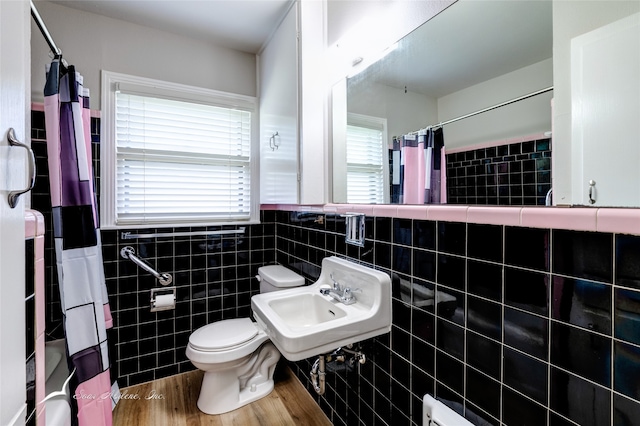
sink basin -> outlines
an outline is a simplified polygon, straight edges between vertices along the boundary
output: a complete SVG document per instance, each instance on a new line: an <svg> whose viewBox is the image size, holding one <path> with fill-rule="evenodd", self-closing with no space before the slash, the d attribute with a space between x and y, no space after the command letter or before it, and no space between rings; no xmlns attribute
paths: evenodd
<svg viewBox="0 0 640 426"><path fill-rule="evenodd" d="M269 306L275 314L279 316L282 321L291 325L291 327L299 327L304 328L343 317L347 314L332 302L327 300L319 294L306 293L291 295L287 297L278 298L269 302Z"/></svg>
<svg viewBox="0 0 640 426"><path fill-rule="evenodd" d="M284 357L292 362L330 352L339 347L354 343L389 332L391 328L391 283L388 275L380 271L370 268L334 256L323 259L320 278L313 285L253 296L251 300L252 309L259 328L263 329ZM333 288L334 279L343 287L349 287L354 291L355 303L345 304L329 295L320 294L320 288Z"/></svg>

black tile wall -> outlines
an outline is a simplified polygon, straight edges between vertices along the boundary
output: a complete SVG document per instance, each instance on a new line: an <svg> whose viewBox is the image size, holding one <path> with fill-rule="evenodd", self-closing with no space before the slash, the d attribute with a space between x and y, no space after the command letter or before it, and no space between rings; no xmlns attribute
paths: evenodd
<svg viewBox="0 0 640 426"><path fill-rule="evenodd" d="M553 265L554 273L608 283L613 283L613 235L605 233L590 233L562 230L553 230Z"/></svg>
<svg viewBox="0 0 640 426"><path fill-rule="evenodd" d="M344 218L329 213L322 224L314 220L318 216L285 211L262 211L261 224L249 226L243 237L216 239L201 237L122 241L118 231L102 231L108 291L115 320L114 359L121 387L193 369L183 353L190 332L211 321L249 315L251 295L258 291L253 276L259 266L277 261L300 273L311 283L318 278L323 257L336 255L380 269L392 276L393 332L361 342L368 361L348 371L328 372L326 394L317 396L308 378L314 358L289 364L335 425L421 424L422 396L431 393L476 424L503 425L612 425L636 425L640 410L640 396L636 388L640 378L640 237L544 229L368 217L364 248L344 244ZM154 266L175 274L179 299L175 311L149 313L148 290L154 281L117 254L124 244L133 245ZM39 168L37 186L32 201L50 223L46 158L43 130L34 128L34 147ZM52 338L60 334L59 299L52 247L46 251L48 290L48 332ZM520 155L538 153L536 143L520 144ZM520 160L523 173L535 170L535 164ZM99 167L96 148L94 164Z"/></svg>
<svg viewBox="0 0 640 426"><path fill-rule="evenodd" d="M467 151L446 155L447 191L447 203L452 204L483 205L545 205L546 194L551 188L551 139L538 140Z"/></svg>
<svg viewBox="0 0 640 426"><path fill-rule="evenodd" d="M495 379L499 380L501 376L501 346L498 342L485 337L479 334L467 332L466 351L466 359L468 364Z"/></svg>
<svg viewBox="0 0 640 426"><path fill-rule="evenodd" d="M118 375L120 387L165 377L194 368L184 354L189 336L198 327L217 320L250 315L250 298L260 290L255 277L259 266L275 262L275 212L262 212L262 224L246 226L244 235L218 237L206 236L145 238L124 240L118 230L101 230L105 275L114 325L109 335L113 371ZM47 158L43 112L32 111L32 147L36 156L37 170L36 186L32 193L32 208L43 212L47 231L45 253L45 275L47 294L47 339L64 338L54 249L50 232L52 227ZM127 245L133 247L142 258L160 271L173 274L177 292L176 310L150 313L150 289L157 285L155 279L141 270L130 261L120 257L120 249ZM211 230L216 230L222 227L190 227L184 228L132 229L122 230L136 233L162 233ZM92 118L92 155L95 173L99 171L99 119Z"/></svg>
<svg viewBox="0 0 640 426"><path fill-rule="evenodd" d="M615 331L614 337L631 342L640 346L640 334L637 328L637 323L640 317L640 292L634 290L621 288L615 288Z"/></svg>
<svg viewBox="0 0 640 426"><path fill-rule="evenodd" d="M534 400L544 404L547 400L547 364L523 353L513 350L508 347L504 347L504 360L503 364L504 370L504 383L509 386Z"/></svg>
<svg viewBox="0 0 640 426"><path fill-rule="evenodd" d="M640 279L636 272L635 259L640 259L640 237L595 233L375 217L368 221L366 248L351 252L345 245L343 235L328 227L336 215L328 215L324 227L298 220L298 213L276 212L276 260L298 271L311 270L317 275L306 275L311 280L318 276L320 264L305 253L316 252L322 256L339 255L389 273L392 278L393 322L391 333L361 343L368 358L356 378L339 374L329 378L326 395L317 397L310 384L309 374L314 358L289 364L334 424L382 425L387 424L421 424L421 401L424 393L432 393L477 425L632 425L640 409L640 396L636 386L640 379ZM325 235L315 239L316 244L300 244L297 237L305 232ZM359 413L359 423L353 423L354 413ZM333 401L347 401L347 408Z"/></svg>
<svg viewBox="0 0 640 426"><path fill-rule="evenodd" d="M617 235L615 240L616 248L616 284L640 289L640 237L628 235Z"/></svg>

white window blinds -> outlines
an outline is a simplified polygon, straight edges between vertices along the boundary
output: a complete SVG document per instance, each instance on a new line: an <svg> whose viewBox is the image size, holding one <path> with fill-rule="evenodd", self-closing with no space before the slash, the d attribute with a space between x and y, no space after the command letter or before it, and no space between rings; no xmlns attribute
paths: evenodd
<svg viewBox="0 0 640 426"><path fill-rule="evenodd" d="M387 149L384 142L383 131L379 129L354 125L347 125L347 144L346 152L347 162L347 203L361 203L372 204L385 202L385 171L389 168L384 165L388 156Z"/></svg>
<svg viewBox="0 0 640 426"><path fill-rule="evenodd" d="M115 174L113 181L113 206L115 225L180 225L218 223L234 223L252 220L256 202L252 198L252 111L241 108L213 105L199 99L193 102L168 98L154 94L150 95L114 89L112 134L114 158L111 163Z"/></svg>

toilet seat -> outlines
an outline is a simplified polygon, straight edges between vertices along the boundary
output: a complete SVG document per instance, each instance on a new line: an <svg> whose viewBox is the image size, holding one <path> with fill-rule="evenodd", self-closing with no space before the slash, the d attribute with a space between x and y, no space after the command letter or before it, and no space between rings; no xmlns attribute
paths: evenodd
<svg viewBox="0 0 640 426"><path fill-rule="evenodd" d="M217 362L221 368L222 363L230 363L241 362L243 357L250 355L269 339L265 332L259 329L255 323L249 318L239 318L241 319L223 320L201 327L191 334L186 350L187 357L199 368L197 363L209 364Z"/></svg>
<svg viewBox="0 0 640 426"><path fill-rule="evenodd" d="M201 327L191 334L189 338L189 343L194 349L205 352L210 352L227 351L243 345L255 338L258 333L255 323L248 318L239 318L215 322Z"/></svg>

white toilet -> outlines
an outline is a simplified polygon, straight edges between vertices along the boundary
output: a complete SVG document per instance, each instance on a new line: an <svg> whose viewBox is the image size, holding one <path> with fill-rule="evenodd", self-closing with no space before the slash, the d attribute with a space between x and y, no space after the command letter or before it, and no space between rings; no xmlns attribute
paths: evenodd
<svg viewBox="0 0 640 426"><path fill-rule="evenodd" d="M269 394L274 388L273 374L280 354L264 332L260 330L250 318L240 318L220 321L199 328L191 334L186 351L186 355L195 367L205 372L197 404L200 410L208 414L220 414L234 410ZM305 278L280 265L270 265L259 268L257 277L260 282L260 293L282 290L303 285Z"/></svg>

